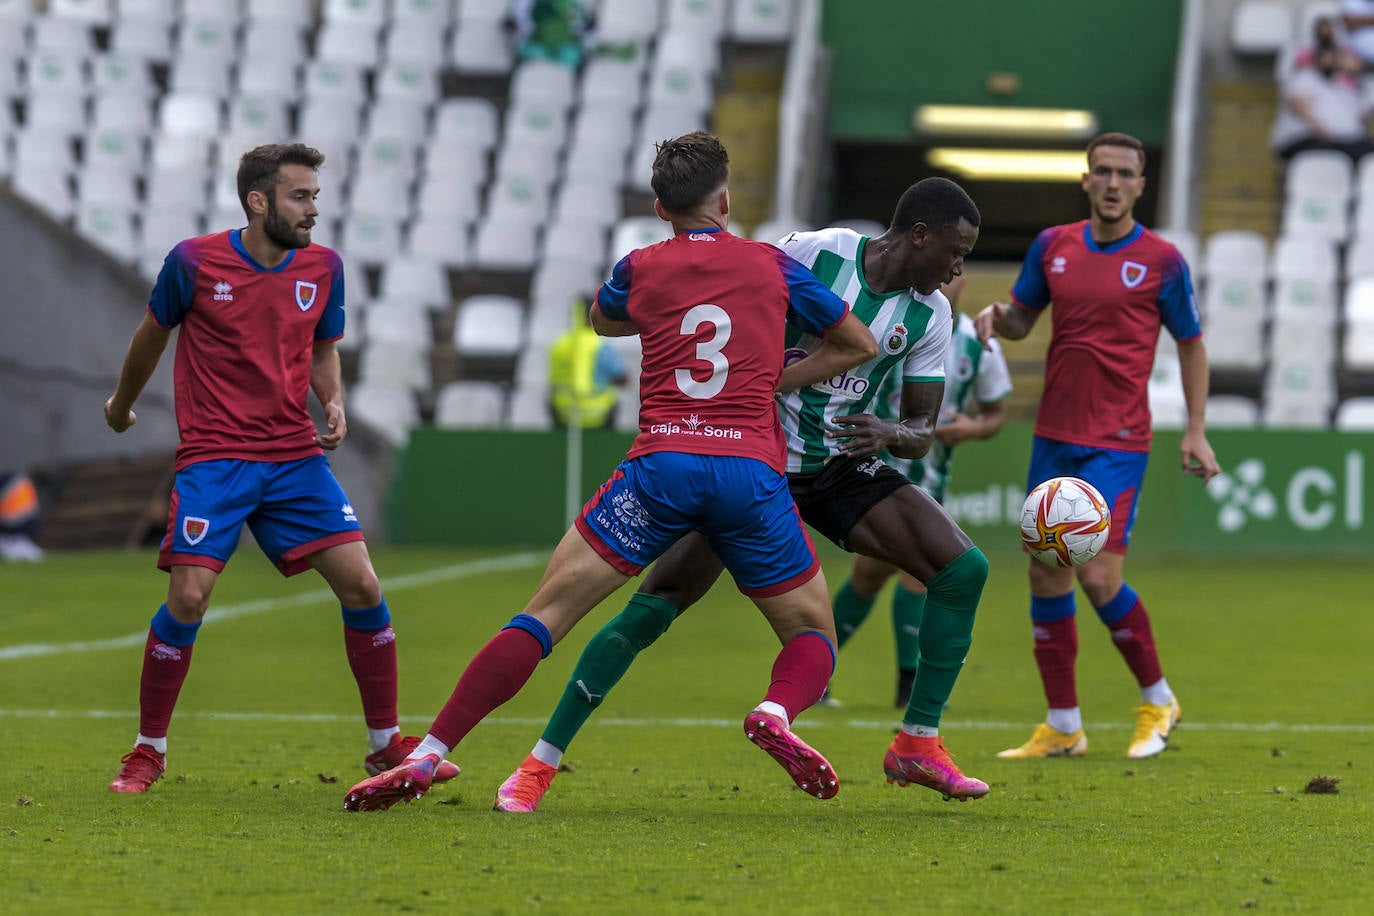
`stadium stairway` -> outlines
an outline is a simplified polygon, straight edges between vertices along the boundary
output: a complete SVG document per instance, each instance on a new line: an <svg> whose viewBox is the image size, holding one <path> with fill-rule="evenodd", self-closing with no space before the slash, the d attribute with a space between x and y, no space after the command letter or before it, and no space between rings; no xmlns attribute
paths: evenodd
<svg viewBox="0 0 1374 916"><path fill-rule="evenodd" d="M75 463L44 468L33 473L42 499L42 527L38 543L47 550L104 549L131 548L155 543L165 529L174 458L173 453L157 452L134 458Z"/></svg>
<svg viewBox="0 0 1374 916"><path fill-rule="evenodd" d="M1272 79L1266 81L1214 82L1209 93L1206 127L1201 200L1200 204L1201 236L1205 238L1218 231L1243 229L1257 232L1272 240L1276 232L1281 206L1277 160L1270 149L1269 134L1274 120L1277 103L1277 89Z"/></svg>
<svg viewBox="0 0 1374 916"><path fill-rule="evenodd" d="M774 193L778 150L777 146L783 77L785 70L785 48L774 46L735 45L729 54L723 89L717 95L714 129L730 153L731 223L752 228L771 216Z"/></svg>

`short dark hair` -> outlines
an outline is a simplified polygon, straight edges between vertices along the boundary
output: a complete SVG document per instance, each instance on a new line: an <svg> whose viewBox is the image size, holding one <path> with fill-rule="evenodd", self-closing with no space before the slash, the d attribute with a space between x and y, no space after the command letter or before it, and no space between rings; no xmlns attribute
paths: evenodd
<svg viewBox="0 0 1374 916"><path fill-rule="evenodd" d="M1086 155L1090 164L1093 151L1101 146L1112 146L1123 147L1135 150L1139 157L1141 172L1145 171L1146 157L1144 145L1137 137L1121 132L1106 132L1094 137L1089 143L1086 149Z"/></svg>
<svg viewBox="0 0 1374 916"><path fill-rule="evenodd" d="M892 219L891 228L903 232L908 231L918 223L924 223L932 229L956 226L960 219L967 220L972 227L979 227L981 218L978 207L962 187L949 179L938 177L929 177L916 182L903 193L898 202Z"/></svg>
<svg viewBox="0 0 1374 916"><path fill-rule="evenodd" d="M729 181L729 154L716 136L706 132L697 131L656 144L656 154L652 171L651 186L662 207L668 212L685 213L692 211Z"/></svg>
<svg viewBox="0 0 1374 916"><path fill-rule="evenodd" d="M250 213L247 201L248 195L254 189L269 195L277 180L282 165L302 165L317 171L323 164L326 158L319 150L301 143L261 145L243 154L240 160L237 175L237 189L239 198L246 214Z"/></svg>

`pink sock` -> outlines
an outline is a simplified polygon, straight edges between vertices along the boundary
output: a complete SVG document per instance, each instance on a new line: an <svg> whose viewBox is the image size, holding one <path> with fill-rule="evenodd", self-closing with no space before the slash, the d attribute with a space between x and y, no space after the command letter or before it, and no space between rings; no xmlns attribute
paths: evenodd
<svg viewBox="0 0 1374 916"><path fill-rule="evenodd" d="M166 644L151 630L146 641L140 685L140 735L151 738L166 737L176 702L188 672L194 644L179 647Z"/></svg>
<svg viewBox="0 0 1374 916"><path fill-rule="evenodd" d="M775 702L786 710L790 721L819 700L834 671L835 654L831 644L823 635L813 632L806 632L794 638L783 647L772 668L772 680L764 702Z"/></svg>
<svg viewBox="0 0 1374 916"><path fill-rule="evenodd" d="M1033 628L1035 642L1034 653L1041 677L1048 706L1055 709L1066 709L1078 706L1075 677L1075 666L1078 643L1075 616L1069 616L1058 620L1035 622Z"/></svg>
<svg viewBox="0 0 1374 916"><path fill-rule="evenodd" d="M532 674L542 657L543 649L539 640L527 631L512 627L501 631L486 644L471 661L461 676L452 694L428 732L451 748L456 747L469 731L488 714L516 695Z"/></svg>
<svg viewBox="0 0 1374 916"><path fill-rule="evenodd" d="M349 664L358 686L366 723L369 728L386 729L398 724L398 687L397 656L394 632L389 625L379 630L366 631L344 627L345 646Z"/></svg>

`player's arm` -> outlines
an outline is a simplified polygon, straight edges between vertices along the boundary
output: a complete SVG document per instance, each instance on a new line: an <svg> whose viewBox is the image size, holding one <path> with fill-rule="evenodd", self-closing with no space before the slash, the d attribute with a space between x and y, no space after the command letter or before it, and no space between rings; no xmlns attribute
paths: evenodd
<svg viewBox="0 0 1374 916"><path fill-rule="evenodd" d="M1026 308L1017 303L994 302L980 311L974 320L979 340L985 343L995 336L1010 340L1019 340L1025 338L1030 332L1038 319L1040 311Z"/></svg>
<svg viewBox="0 0 1374 916"><path fill-rule="evenodd" d="M958 412L937 427L935 433L936 438L948 447L972 439L986 439L995 436L1004 424L1006 413L1003 401L1001 399L988 402L978 402L978 412L975 417Z"/></svg>
<svg viewBox="0 0 1374 916"><path fill-rule="evenodd" d="M1043 263L1047 247L1053 241L1055 229L1048 229L1039 234L1028 250L1013 288L1011 302L995 302L987 306L975 316L974 323L978 339L986 345L993 337L1015 340L1023 339L1030 333L1040 314L1050 304L1050 290Z"/></svg>
<svg viewBox="0 0 1374 916"><path fill-rule="evenodd" d="M1176 342L1187 414L1187 422L1181 444L1181 465L1185 473L1200 477L1205 483L1220 472L1219 464L1205 434L1205 407L1209 390L1209 372L1205 346L1201 336Z"/></svg>
<svg viewBox="0 0 1374 916"><path fill-rule="evenodd" d="M149 311L135 330L125 357L115 392L105 403L104 410L107 425L116 432L123 432L138 421L132 408L157 366L171 334L171 330L160 325Z"/></svg>
<svg viewBox="0 0 1374 916"><path fill-rule="evenodd" d="M590 308L588 318L590 326L601 336L610 337L632 336L638 334L639 330L631 319L618 320L608 317L595 302Z"/></svg>
<svg viewBox="0 0 1374 916"><path fill-rule="evenodd" d="M777 391L784 394L832 377L869 361L878 355L877 345L868 327L851 312L846 312L842 320L826 332L819 345L809 355L783 368Z"/></svg>
<svg viewBox="0 0 1374 916"><path fill-rule="evenodd" d="M635 252L631 252L620 260L613 268L611 276L598 289L589 310L588 319L590 325L597 334L607 337L632 336L638 334L639 330L629 315L628 308L629 295L633 277Z"/></svg>
<svg viewBox="0 0 1374 916"><path fill-rule="evenodd" d="M331 340L316 340L313 345L311 360L311 388L323 407L327 431L317 434L316 441L322 448L332 450L340 445L347 433L347 427L343 401L341 362L335 342Z"/></svg>

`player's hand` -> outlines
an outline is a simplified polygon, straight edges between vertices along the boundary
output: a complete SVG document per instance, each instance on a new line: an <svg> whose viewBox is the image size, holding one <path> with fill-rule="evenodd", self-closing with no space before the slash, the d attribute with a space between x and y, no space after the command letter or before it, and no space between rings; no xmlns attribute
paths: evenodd
<svg viewBox="0 0 1374 916"><path fill-rule="evenodd" d="M966 414L955 412L946 418L935 428L934 433L935 438L944 445L952 446L977 436L979 422Z"/></svg>
<svg viewBox="0 0 1374 916"><path fill-rule="evenodd" d="M104 414L107 425L117 433L122 433L137 422L136 413L131 409L120 411L115 408L113 395L104 403Z"/></svg>
<svg viewBox="0 0 1374 916"><path fill-rule="evenodd" d="M851 415L834 417L832 428L826 432L826 436L836 440L838 449L844 454L851 457L863 457L874 455L886 448L892 438L892 428L895 424L878 418L872 414L861 413Z"/></svg>
<svg viewBox="0 0 1374 916"><path fill-rule="evenodd" d="M1204 484L1220 473L1220 466L1213 450L1202 432L1185 432L1181 445L1181 465L1184 473L1201 478Z"/></svg>
<svg viewBox="0 0 1374 916"><path fill-rule="evenodd" d="M334 450L340 445L347 433L347 426L344 411L340 404L330 404L325 407L326 422L327 426L325 433L317 433L316 442L319 446L327 450Z"/></svg>
<svg viewBox="0 0 1374 916"><path fill-rule="evenodd" d="M984 345L985 349L990 349L988 342L997 335L996 325L1008 315L1011 309L1010 304L1002 302L993 302L980 311L974 318L974 324L978 339Z"/></svg>

